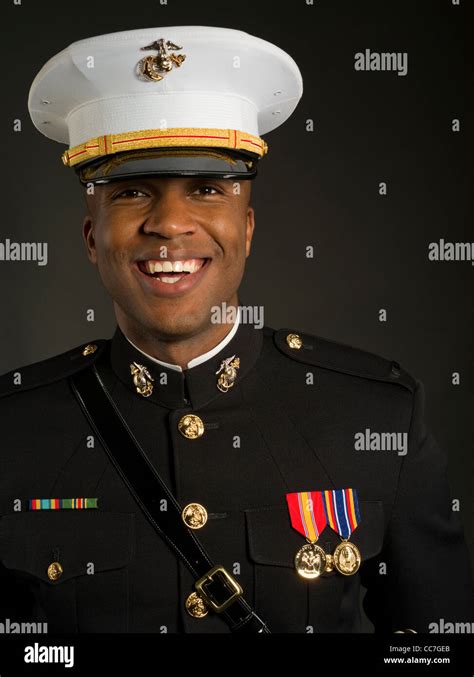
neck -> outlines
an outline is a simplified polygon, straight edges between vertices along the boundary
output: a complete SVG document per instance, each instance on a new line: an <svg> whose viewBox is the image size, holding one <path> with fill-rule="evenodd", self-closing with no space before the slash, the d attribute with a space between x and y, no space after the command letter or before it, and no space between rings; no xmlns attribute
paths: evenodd
<svg viewBox="0 0 474 677"><path fill-rule="evenodd" d="M147 331L145 327L136 325L132 319L124 315L116 309L116 319L121 331L131 342L141 350L156 359L172 364L178 365L185 371L189 362L193 359L211 350L230 333L235 323L210 323L197 333L191 336L166 338L159 337ZM229 303L228 306L238 307L238 299L233 303Z"/></svg>

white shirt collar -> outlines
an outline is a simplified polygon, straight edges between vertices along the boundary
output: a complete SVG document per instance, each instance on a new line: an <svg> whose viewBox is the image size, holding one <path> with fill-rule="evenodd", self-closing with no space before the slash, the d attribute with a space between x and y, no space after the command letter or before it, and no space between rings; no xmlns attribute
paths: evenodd
<svg viewBox="0 0 474 677"><path fill-rule="evenodd" d="M237 316L236 320L232 328L222 341L217 344L213 349L193 359L187 364L187 368L189 369L210 359L224 348L230 341L236 333L240 323L240 307L238 307ZM149 355L136 346L128 337L126 337L129 343L137 350L150 360L155 362L160 365L179 371L183 371L180 365L168 363L157 359Z"/></svg>

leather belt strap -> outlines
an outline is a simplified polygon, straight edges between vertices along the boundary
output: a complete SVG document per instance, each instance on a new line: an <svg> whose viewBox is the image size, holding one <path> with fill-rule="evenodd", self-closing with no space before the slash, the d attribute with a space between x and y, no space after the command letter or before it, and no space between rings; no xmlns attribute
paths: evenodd
<svg viewBox="0 0 474 677"><path fill-rule="evenodd" d="M95 364L94 364L69 377L72 389L83 411L114 466L132 494L137 503L156 531L173 551L185 564L196 580L195 587L209 608L215 611L227 624L232 632L270 633L269 629L244 598L239 583L221 566L215 566L207 553L192 531L185 524L182 518L182 509L151 463L127 424L105 386ZM164 500L166 509L162 510Z"/></svg>

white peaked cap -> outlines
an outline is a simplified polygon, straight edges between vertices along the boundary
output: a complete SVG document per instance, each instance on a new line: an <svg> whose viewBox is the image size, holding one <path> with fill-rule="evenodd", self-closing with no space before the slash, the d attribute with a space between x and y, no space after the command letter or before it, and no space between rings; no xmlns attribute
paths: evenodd
<svg viewBox="0 0 474 677"><path fill-rule="evenodd" d="M267 145L260 137L283 123L293 112L302 94L302 78L297 65L287 53L271 43L238 30L203 26L175 26L126 31L99 36L75 42L48 61L36 76L29 93L29 110L34 125L45 136L70 146L62 158L66 165L74 165L119 152L148 148L177 147L219 147L250 151L260 157L266 153ZM167 45L168 56L175 56L167 73L152 61L159 55L158 42ZM151 79L143 64L146 59L157 79Z"/></svg>

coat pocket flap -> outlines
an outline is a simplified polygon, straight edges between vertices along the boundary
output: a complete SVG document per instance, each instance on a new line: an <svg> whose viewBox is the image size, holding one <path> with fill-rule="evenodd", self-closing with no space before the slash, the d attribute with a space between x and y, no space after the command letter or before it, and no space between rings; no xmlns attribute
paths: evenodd
<svg viewBox="0 0 474 677"><path fill-rule="evenodd" d="M0 559L6 568L32 575L51 585L57 585L77 576L124 567L131 561L134 551L135 513L126 513L74 510L60 511L42 511L20 512L3 516L0 520ZM48 566L55 561L59 562L63 571L56 580L50 580L48 573Z"/></svg>

